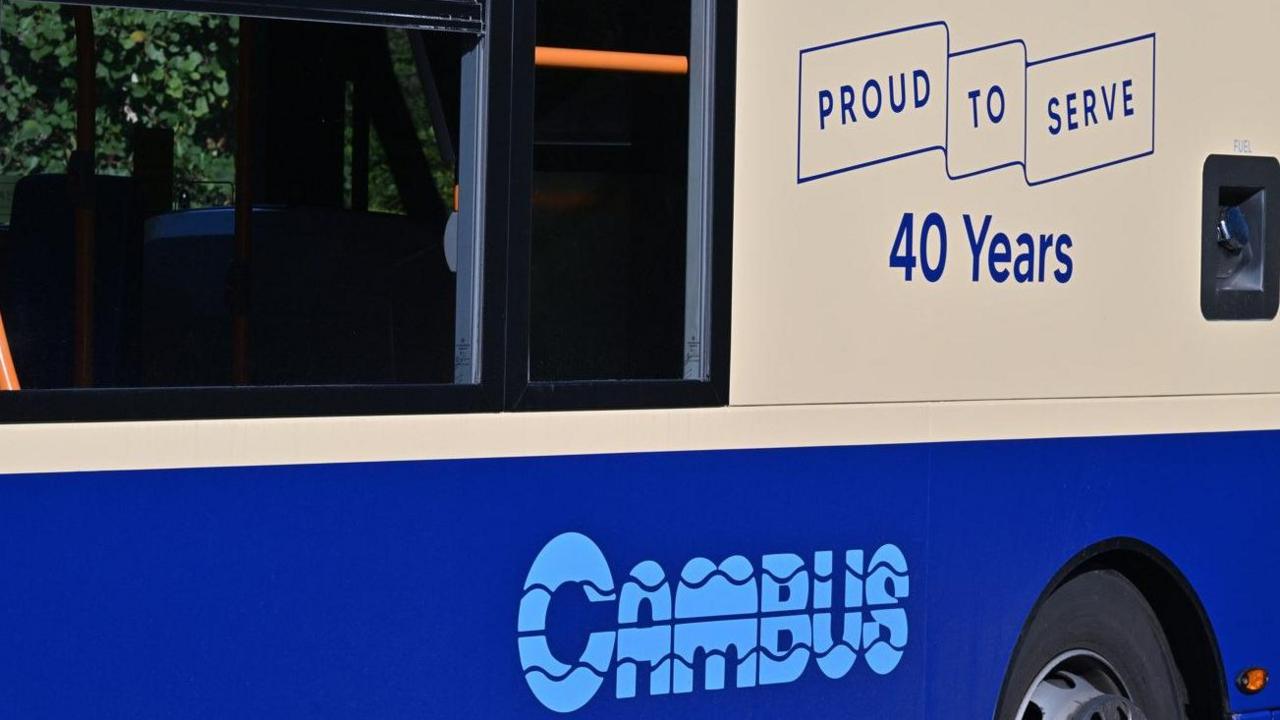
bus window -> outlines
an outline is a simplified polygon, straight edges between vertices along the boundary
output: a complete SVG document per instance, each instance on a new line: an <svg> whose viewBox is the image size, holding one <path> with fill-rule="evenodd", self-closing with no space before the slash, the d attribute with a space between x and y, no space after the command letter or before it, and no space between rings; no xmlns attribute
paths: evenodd
<svg viewBox="0 0 1280 720"><path fill-rule="evenodd" d="M529 381L622 380L704 380L709 235L706 220L708 186L704 164L710 141L706 95L709 49L704 39L709 0L662 0L652 3L599 3L582 0L544 0L538 3L530 292Z"/></svg>
<svg viewBox="0 0 1280 720"><path fill-rule="evenodd" d="M24 389L415 384L476 384L480 379L474 338L478 324L480 44L471 34L175 12L6 2L0 38L0 182L12 196L1 212L0 312ZM97 80L83 93L85 67Z"/></svg>

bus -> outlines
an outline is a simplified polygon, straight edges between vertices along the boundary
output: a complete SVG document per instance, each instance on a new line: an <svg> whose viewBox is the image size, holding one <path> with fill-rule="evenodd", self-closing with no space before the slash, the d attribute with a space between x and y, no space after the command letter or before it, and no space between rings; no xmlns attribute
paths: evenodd
<svg viewBox="0 0 1280 720"><path fill-rule="evenodd" d="M85 0L75 3L0 0L0 718L893 718L897 720L1268 720L1280 717L1279 486L1274 453L1280 448L1280 84L1268 80L1280 10L1271 2L849 2L845 0Z"/></svg>

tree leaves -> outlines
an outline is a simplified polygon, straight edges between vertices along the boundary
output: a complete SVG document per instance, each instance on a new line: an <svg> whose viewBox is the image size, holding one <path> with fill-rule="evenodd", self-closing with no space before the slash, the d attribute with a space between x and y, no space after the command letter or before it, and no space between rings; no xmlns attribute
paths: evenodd
<svg viewBox="0 0 1280 720"><path fill-rule="evenodd" d="M233 173L229 155L233 124L230 79L236 56L238 20L221 16L104 8L93 10L98 54L98 171L108 174L127 174L132 170L131 139L136 126L173 129L175 137L175 172L179 179L228 183ZM71 14L57 6L28 2L9 2L3 15L4 48L0 55L0 175L64 171L75 137L75 33Z"/></svg>

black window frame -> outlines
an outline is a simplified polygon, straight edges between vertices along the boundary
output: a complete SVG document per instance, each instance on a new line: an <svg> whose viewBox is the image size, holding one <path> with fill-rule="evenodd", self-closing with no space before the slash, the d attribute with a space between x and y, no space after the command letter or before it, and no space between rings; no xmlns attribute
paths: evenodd
<svg viewBox="0 0 1280 720"><path fill-rule="evenodd" d="M486 29L488 120L485 155L483 267L481 271L481 382L474 384L428 384L256 386L28 389L0 393L0 423L202 420L299 417L325 417L492 412L502 409L505 326L504 319L508 215L512 74L501 70L511 66L511 5L519 0L488 0L490 21ZM197 3L158 0L131 4L162 10L196 11ZM303 21L333 21L319 17ZM388 21L385 27L404 27ZM122 6L128 2L97 4Z"/></svg>
<svg viewBox="0 0 1280 720"><path fill-rule="evenodd" d="M291 386L287 387L223 386L218 387L39 389L0 393L0 424L27 423L198 420L415 415L538 410L643 409L723 406L729 403L737 0L715 0L714 82L711 101L714 108L712 181L709 361L706 380L631 380L536 382L529 381L529 303L532 208L534 60L536 5L525 0L487 0L484 29L488 61L485 166L481 330L481 378L478 384L430 384ZM171 0L127 0L94 4L144 6L160 10L200 11L200 3ZM369 18L371 24L405 28L407 23ZM307 21L335 21L343 18L314 16ZM244 0L244 7L270 5Z"/></svg>
<svg viewBox="0 0 1280 720"><path fill-rule="evenodd" d="M448 31L480 34L485 31L483 2L479 0L80 0L74 3L57 0L36 0L41 2L96 7L125 7L142 9L309 21L333 22L413 29Z"/></svg>
<svg viewBox="0 0 1280 720"><path fill-rule="evenodd" d="M512 138L510 234L507 257L510 265L507 294L509 325L507 344L505 409L509 411L626 409L651 409L726 406L729 402L730 347L736 64L737 0L716 0L714 8L715 38L711 105L713 113L711 179L711 245L709 358L707 380L620 380L532 381L529 376L532 207L536 22L536 2L517 2L513 24L513 57Z"/></svg>

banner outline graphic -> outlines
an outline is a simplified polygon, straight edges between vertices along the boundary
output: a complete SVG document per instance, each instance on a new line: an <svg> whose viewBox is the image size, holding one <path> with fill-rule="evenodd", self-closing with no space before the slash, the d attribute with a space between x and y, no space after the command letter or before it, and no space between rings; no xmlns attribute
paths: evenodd
<svg viewBox="0 0 1280 720"><path fill-rule="evenodd" d="M1035 60L1030 59L1026 42L1022 39L1012 39L968 49L952 52L950 28L946 21L933 21L803 48L798 54L797 114L796 119L796 180L799 185L933 151L941 151L944 158L944 170L949 180L956 181L1014 167L1021 167L1024 181L1031 188L1141 159L1155 154L1156 116L1157 33L1152 32ZM945 73L945 121L943 144L934 143L866 161L847 165L806 175L804 171L804 64L807 55L870 40L932 28L944 29L947 45ZM1030 75L1032 68L1081 56L1145 42L1151 42L1151 86L1149 95L1151 119L1150 145L1142 151L1049 177L1032 179L1028 171L1030 124ZM1021 45L1023 52L1023 158L968 172L952 174L948 160L948 145L951 135L951 66L953 59L1012 45Z"/></svg>

